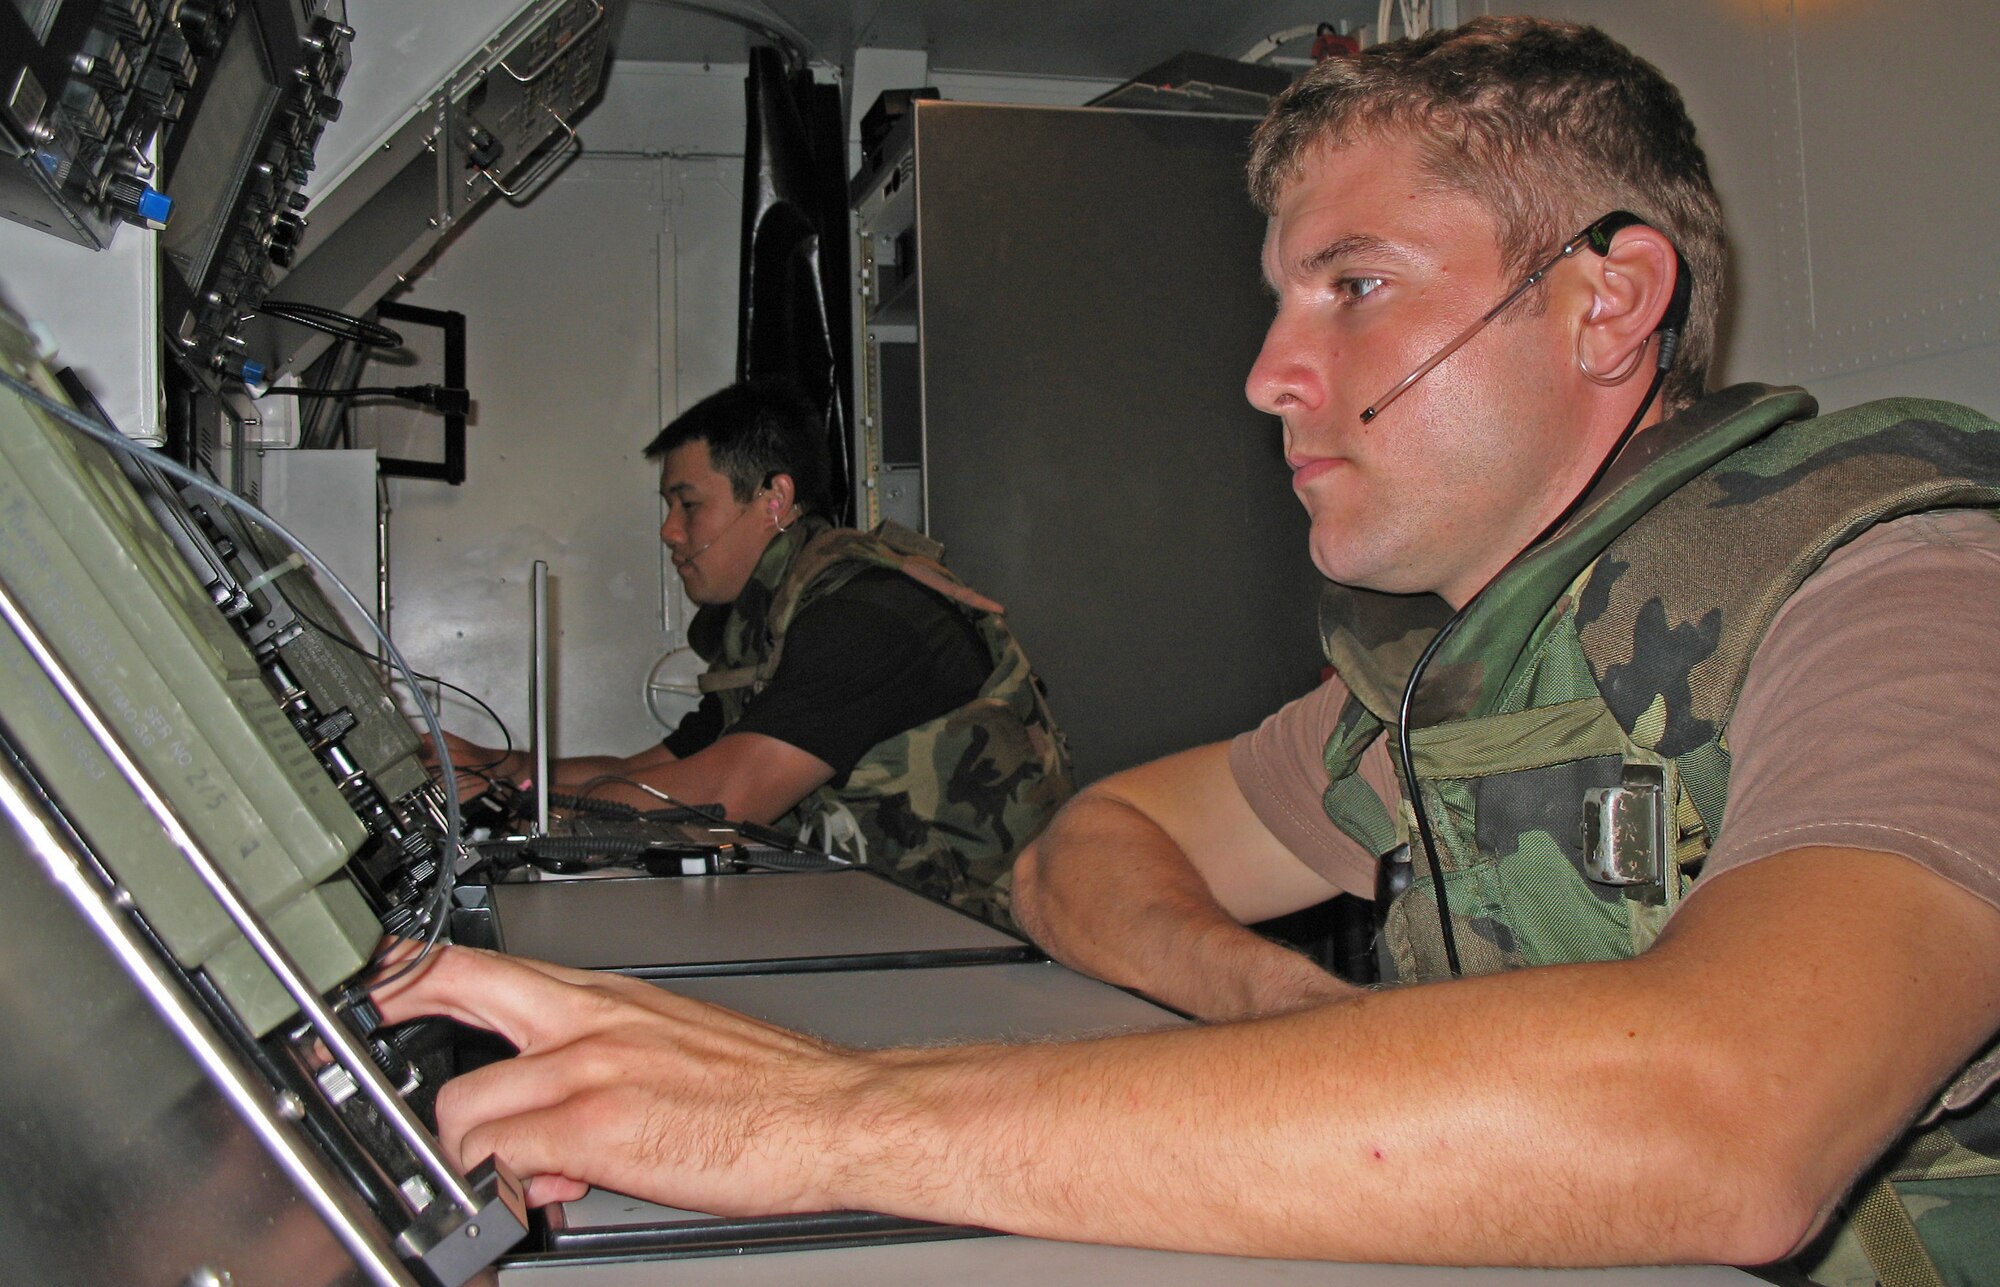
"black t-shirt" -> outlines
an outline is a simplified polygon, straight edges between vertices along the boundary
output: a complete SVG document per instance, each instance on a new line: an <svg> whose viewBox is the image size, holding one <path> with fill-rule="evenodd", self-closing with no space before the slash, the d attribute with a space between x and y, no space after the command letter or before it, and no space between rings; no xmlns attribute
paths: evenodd
<svg viewBox="0 0 2000 1287"><path fill-rule="evenodd" d="M833 784L839 785L870 748L902 732L941 716L975 699L991 671L988 655L975 627L955 605L894 569L868 568L800 612L788 627L784 654L772 681L729 732L753 732L776 738L815 756L834 768ZM722 733L720 698L710 693L663 742L678 758L710 746Z"/></svg>

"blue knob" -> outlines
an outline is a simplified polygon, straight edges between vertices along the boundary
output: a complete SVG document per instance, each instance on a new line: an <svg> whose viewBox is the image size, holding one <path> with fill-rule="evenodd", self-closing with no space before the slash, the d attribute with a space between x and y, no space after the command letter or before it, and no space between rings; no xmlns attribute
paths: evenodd
<svg viewBox="0 0 2000 1287"><path fill-rule="evenodd" d="M173 198L149 187L140 197L137 206L137 214L149 226L157 230L165 227L171 217L174 205Z"/></svg>
<svg viewBox="0 0 2000 1287"><path fill-rule="evenodd" d="M126 219L156 231L164 228L172 215L173 200L141 180L129 175L120 175L112 181L108 194L115 207L122 211Z"/></svg>

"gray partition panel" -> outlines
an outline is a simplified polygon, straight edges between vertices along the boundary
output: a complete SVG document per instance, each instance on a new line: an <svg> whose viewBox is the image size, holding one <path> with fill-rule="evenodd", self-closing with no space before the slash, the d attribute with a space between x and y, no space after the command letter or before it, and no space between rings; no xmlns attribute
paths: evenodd
<svg viewBox="0 0 2000 1287"><path fill-rule="evenodd" d="M1265 221L1246 197L1243 174L1253 120L1188 115L923 102L915 104L927 531L945 544L951 568L1000 603L1048 687L1055 714L1071 738L1079 782L1246 729L1316 684L1321 661L1314 615L1321 582L1308 557L1306 516L1289 486L1277 422L1247 404L1243 385L1272 314L1258 266Z"/></svg>
<svg viewBox="0 0 2000 1287"><path fill-rule="evenodd" d="M834 969L903 963L939 957L963 960L1020 960L1037 954L1024 941L863 870L825 872L557 881L495 885L490 892L501 950L580 968L611 969L649 976L743 973L763 969Z"/></svg>

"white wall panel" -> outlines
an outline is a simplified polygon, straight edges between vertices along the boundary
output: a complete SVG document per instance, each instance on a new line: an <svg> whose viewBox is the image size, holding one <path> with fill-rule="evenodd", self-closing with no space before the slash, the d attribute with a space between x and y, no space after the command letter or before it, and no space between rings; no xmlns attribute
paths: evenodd
<svg viewBox="0 0 2000 1287"><path fill-rule="evenodd" d="M580 125L589 153L621 152L742 155L745 139L744 86L747 64L662 63L614 61L603 98Z"/></svg>
<svg viewBox="0 0 2000 1287"><path fill-rule="evenodd" d="M636 749L652 733L637 696L644 669L662 648L656 554L657 479L640 452L660 422L660 370L672 339L662 324L657 287L665 207L659 163L585 159L523 210L489 211L464 231L407 299L424 307L457 309L468 316L468 380L477 402L468 435L468 478L458 489L422 479L391 483L392 612L397 633L412 661L480 694L523 736L526 724L529 566L536 557L549 561L559 652L553 690L557 744L565 753ZM451 726L481 740L494 740L479 720L459 715Z"/></svg>
<svg viewBox="0 0 2000 1287"><path fill-rule="evenodd" d="M672 362L663 371L662 395L663 423L735 380L737 348L737 312L743 166L738 157L679 160L668 166L670 214L663 253L662 312L673 319ZM687 622L694 611L661 547L655 550L664 603L664 625L672 646L685 644ZM691 710L693 700L678 704Z"/></svg>
<svg viewBox="0 0 2000 1287"><path fill-rule="evenodd" d="M615 63L604 100L582 125L589 152L525 206L486 209L452 240L403 300L467 314L469 382L477 402L468 435L468 481L461 487L404 479L391 483L391 583L396 633L414 662L480 693L521 737L526 726L529 564L537 557L550 561L559 653L553 688L557 749L562 754L627 753L660 736L641 699L644 675L676 638L686 611L670 609L665 588L677 587L658 545L657 473L641 453L662 422L733 377L743 121L743 66ZM448 726L478 740L496 740L489 724L458 699L448 699Z"/></svg>
<svg viewBox="0 0 2000 1287"><path fill-rule="evenodd" d="M0 300L43 329L56 348L55 365L75 368L122 433L155 446L165 440L166 427L160 389L158 233L128 226L120 229L108 248L95 252L16 222L0 220Z"/></svg>
<svg viewBox="0 0 2000 1287"><path fill-rule="evenodd" d="M1460 13L1532 11L1597 23L1652 61L1681 87L1701 135L1729 221L1734 253L1720 379L1804 383L1829 409L1892 394L1944 396L2000 413L2000 239L1990 212L2000 192L2000 87L1989 70L2000 57L2000 23L1989 0L1852 0L1809 4L1796 0L1690 0L1672 5L1635 5L1617 0L1565 0L1517 5L1467 0Z"/></svg>
<svg viewBox="0 0 2000 1287"><path fill-rule="evenodd" d="M467 313L469 379L477 405L468 436L468 482L459 489L414 479L391 484L390 548L393 625L412 662L477 691L521 734L526 725L527 567L537 557L550 561L560 650L554 687L558 751L564 754L631 752L660 734L642 705L642 681L656 658L681 640L688 610L655 537L660 519L656 474L640 453L659 425L734 378L743 119L743 66L628 62L615 62L603 102L581 123L588 151L524 208L493 206L456 233L404 302ZM943 73L953 96L1048 102L1078 101L1110 86L1084 80ZM491 727L460 700L447 698L448 726L478 740L495 740Z"/></svg>

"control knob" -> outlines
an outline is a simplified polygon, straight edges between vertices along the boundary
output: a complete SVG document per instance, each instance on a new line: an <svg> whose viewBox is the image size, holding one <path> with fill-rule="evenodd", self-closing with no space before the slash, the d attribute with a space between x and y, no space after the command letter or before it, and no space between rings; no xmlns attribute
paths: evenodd
<svg viewBox="0 0 2000 1287"><path fill-rule="evenodd" d="M135 176L119 175L110 182L107 195L112 206L127 222L157 231L163 229L172 216L173 199Z"/></svg>

